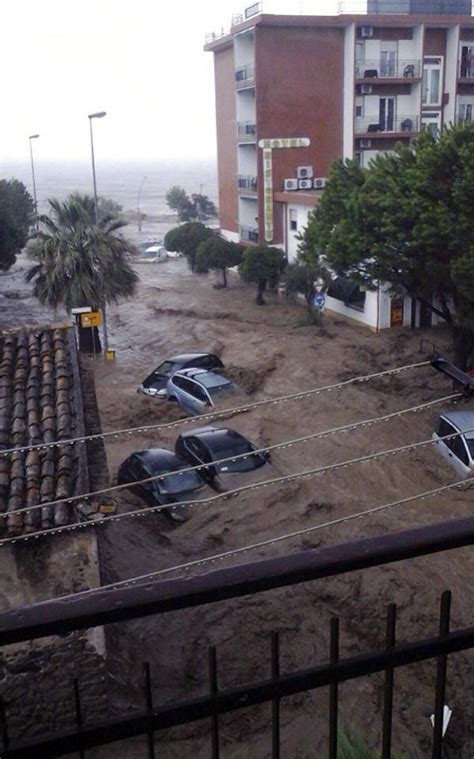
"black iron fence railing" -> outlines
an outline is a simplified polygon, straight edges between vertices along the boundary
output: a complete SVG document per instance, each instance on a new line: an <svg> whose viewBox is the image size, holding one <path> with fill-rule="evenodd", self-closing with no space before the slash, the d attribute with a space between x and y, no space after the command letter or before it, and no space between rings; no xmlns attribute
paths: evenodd
<svg viewBox="0 0 474 759"><path fill-rule="evenodd" d="M259 237L257 228L249 227L241 224L240 229L240 240L245 241L256 243L258 243L258 239Z"/></svg>
<svg viewBox="0 0 474 759"><path fill-rule="evenodd" d="M239 142L256 142L256 123L252 121L246 121L237 123L238 139Z"/></svg>
<svg viewBox="0 0 474 759"><path fill-rule="evenodd" d="M248 65L239 66L235 71L235 78L237 87L244 87L254 83L255 75L255 66L252 64L246 64Z"/></svg>
<svg viewBox="0 0 474 759"><path fill-rule="evenodd" d="M277 631L269 639L268 678L226 688L219 687L219 657L216 647L208 648L208 695L154 707L152 696L152 678L148 664L144 663L143 686L146 708L97 724L87 724L82 717L81 696L87 686L76 679L72 683L77 727L62 732L21 740L10 740L8 706L0 700L1 759L36 759L40 757L57 757L74 753L85 757L87 749L139 736L147 737L147 757L153 759L155 733L170 727L208 718L210 725L210 757L220 758L220 715L269 702L272 706L268 744L273 759L280 758L280 701L289 696L328 687L328 758L338 759L339 684L375 673L384 673L381 722L382 732L381 759L392 757L392 718L394 698L394 670L407 665L436 659L432 704L434 719L431 759L442 759L443 746L448 739L443 730L448 655L474 649L474 626L452 631L450 625L451 593L446 590L441 597L437 634L401 643L396 640L397 610L394 603L388 606L384 622L386 642L377 649L353 656L341 657L339 653L339 619L331 618L327 663L290 672L280 673L280 639ZM206 575L96 591L0 614L0 646L155 614L165 613L309 581L470 545L474 543L474 517L377 537L216 571Z"/></svg>

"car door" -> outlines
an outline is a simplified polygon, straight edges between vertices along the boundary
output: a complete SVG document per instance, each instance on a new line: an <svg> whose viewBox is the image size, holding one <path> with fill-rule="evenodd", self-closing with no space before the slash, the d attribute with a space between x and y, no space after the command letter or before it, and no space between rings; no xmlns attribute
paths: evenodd
<svg viewBox="0 0 474 759"><path fill-rule="evenodd" d="M202 389L192 380L188 378L179 376L172 377L172 382L177 400L180 406L192 414L199 414L206 405L200 397Z"/></svg>
<svg viewBox="0 0 474 759"><path fill-rule="evenodd" d="M440 438L444 438L438 442L439 449L442 454L461 475L465 476L469 473L469 469L462 459L468 460L468 456L462 436L455 434L459 432L452 424L442 417L441 417L438 423L437 430L437 434ZM457 435L449 439L448 435Z"/></svg>

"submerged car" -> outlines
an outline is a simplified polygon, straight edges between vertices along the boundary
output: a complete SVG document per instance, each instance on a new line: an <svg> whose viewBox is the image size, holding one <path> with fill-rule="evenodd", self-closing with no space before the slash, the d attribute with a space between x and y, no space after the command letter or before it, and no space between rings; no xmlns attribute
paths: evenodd
<svg viewBox="0 0 474 759"><path fill-rule="evenodd" d="M452 465L460 475L467 478L474 476L474 411L446 411L439 416L435 432L432 437L436 442L436 448ZM457 435L449 439L448 435Z"/></svg>
<svg viewBox="0 0 474 759"><path fill-rule="evenodd" d="M193 465L203 465L203 469L199 470L202 477L208 481L211 486L218 490L224 490L230 487L237 487L242 483L237 481L236 475L249 474L262 467L268 462L270 457L267 452L257 452L257 446L236 431L228 428L208 426L188 431L180 434L175 444L175 450L178 456L186 460ZM223 459L230 459L222 463L214 463Z"/></svg>
<svg viewBox="0 0 474 759"><path fill-rule="evenodd" d="M191 500L197 492L203 490L206 486L205 480L195 471L181 471L190 467L188 461L168 450L160 448L152 448L136 452L130 455L120 466L117 478L118 484L126 484L130 485L129 489L144 501L148 506L155 507L160 506L164 507L163 512L170 520L181 523L187 520L186 507L173 508L174 503ZM158 478L148 482L139 482L151 477Z"/></svg>
<svg viewBox="0 0 474 759"><path fill-rule="evenodd" d="M160 245L153 245L144 251L140 253L136 260L139 263L158 263L162 262L166 260L168 256L167 252L164 246Z"/></svg>
<svg viewBox="0 0 474 759"><path fill-rule="evenodd" d="M239 393L239 389L234 382L221 374L203 369L195 368L189 368L176 372L168 381L166 388L169 400L176 400L181 407L192 414L204 413L221 401Z"/></svg>
<svg viewBox="0 0 474 759"><path fill-rule="evenodd" d="M223 363L217 355L209 353L184 353L172 357L164 361L146 378L138 389L140 392L161 398L167 398L166 385L171 376L180 370L191 367L196 367L208 370L223 368Z"/></svg>

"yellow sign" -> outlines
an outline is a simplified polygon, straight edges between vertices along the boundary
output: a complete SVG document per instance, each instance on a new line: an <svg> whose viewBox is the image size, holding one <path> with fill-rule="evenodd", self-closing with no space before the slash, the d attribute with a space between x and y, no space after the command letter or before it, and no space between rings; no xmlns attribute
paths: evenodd
<svg viewBox="0 0 474 759"><path fill-rule="evenodd" d="M102 325L102 317L100 312L90 312L81 314L81 327L86 328L96 327Z"/></svg>

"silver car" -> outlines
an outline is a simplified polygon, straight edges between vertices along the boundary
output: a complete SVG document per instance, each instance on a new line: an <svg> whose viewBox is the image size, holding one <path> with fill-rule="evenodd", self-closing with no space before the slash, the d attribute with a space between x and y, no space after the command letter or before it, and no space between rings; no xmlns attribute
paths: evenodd
<svg viewBox="0 0 474 759"><path fill-rule="evenodd" d="M215 372L197 368L188 368L177 372L169 379L166 388L169 400L176 400L181 407L192 414L199 414L207 412L218 403L238 394L239 388L229 379L222 375Z"/></svg>
<svg viewBox="0 0 474 759"><path fill-rule="evenodd" d="M436 430L433 434L432 439L437 441L436 446L439 452L448 460L462 477L474 477L474 411L448 411L441 414L437 423ZM447 438L448 435L455 435L455 437Z"/></svg>

